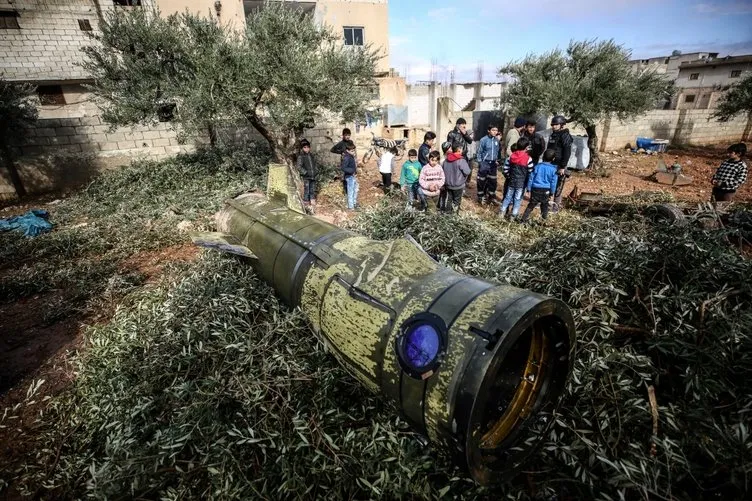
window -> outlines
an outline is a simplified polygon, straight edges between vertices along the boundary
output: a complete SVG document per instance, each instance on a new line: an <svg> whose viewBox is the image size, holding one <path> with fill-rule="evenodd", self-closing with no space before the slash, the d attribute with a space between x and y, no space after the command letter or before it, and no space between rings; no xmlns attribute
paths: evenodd
<svg viewBox="0 0 752 501"><path fill-rule="evenodd" d="M690 74L689 79L690 80L698 80L699 78L699 73L692 73L694 74Z"/></svg>
<svg viewBox="0 0 752 501"><path fill-rule="evenodd" d="M730 78L737 78L741 76L741 70L733 70L732 72L731 70Z"/></svg>
<svg viewBox="0 0 752 501"><path fill-rule="evenodd" d="M17 19L18 15L17 12L11 11L0 11L0 29L20 29Z"/></svg>
<svg viewBox="0 0 752 501"><path fill-rule="evenodd" d="M696 95L686 95L685 98L685 103L693 103L695 100Z"/></svg>
<svg viewBox="0 0 752 501"><path fill-rule="evenodd" d="M92 31L92 28L89 20L85 19L78 19L78 23L80 30L85 31Z"/></svg>
<svg viewBox="0 0 752 501"><path fill-rule="evenodd" d="M364 27L344 27L344 35L345 45L354 46L364 46Z"/></svg>
<svg viewBox="0 0 752 501"><path fill-rule="evenodd" d="M48 85L46 86L41 86L37 87L37 93L39 97L41 105L65 105L66 103L61 85Z"/></svg>
<svg viewBox="0 0 752 501"><path fill-rule="evenodd" d="M141 6L141 0L113 0L114 5L121 6Z"/></svg>

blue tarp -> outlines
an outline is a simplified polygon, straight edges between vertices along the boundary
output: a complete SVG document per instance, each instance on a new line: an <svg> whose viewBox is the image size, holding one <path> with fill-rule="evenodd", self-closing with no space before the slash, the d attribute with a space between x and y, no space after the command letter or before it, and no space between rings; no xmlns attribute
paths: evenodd
<svg viewBox="0 0 752 501"><path fill-rule="evenodd" d="M39 209L33 209L21 216L15 216L8 218L0 219L0 231L23 230L25 236L32 237L38 236L39 234L48 232L52 230L53 226L47 219L49 215L47 211Z"/></svg>

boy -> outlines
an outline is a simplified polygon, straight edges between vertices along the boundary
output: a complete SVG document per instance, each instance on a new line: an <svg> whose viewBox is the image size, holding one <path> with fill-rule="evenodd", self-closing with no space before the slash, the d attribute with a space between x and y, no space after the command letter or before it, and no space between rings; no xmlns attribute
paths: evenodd
<svg viewBox="0 0 752 501"><path fill-rule="evenodd" d="M530 192L530 201L523 215L521 222L526 223L536 206L540 204L542 217L545 221L548 215L549 205L549 199L556 191L558 179L557 172L557 165L553 164L555 157L555 150L549 149L543 153L543 162L538 164L529 178L526 191Z"/></svg>
<svg viewBox="0 0 752 501"><path fill-rule="evenodd" d="M512 146L512 153L504 167L504 174L508 182L508 185L500 211L501 215L508 219L510 217L507 210L513 202L513 207L511 217L517 218L520 208L522 199L528 179L530 173L533 169L533 161L527 152L530 142L525 136L518 140L517 144Z"/></svg>
<svg viewBox="0 0 752 501"><path fill-rule="evenodd" d="M743 143L732 144L728 149L729 158L720 165L711 180L713 186L711 202L723 202L732 201L734 194L746 180L748 172L747 165L742 159L746 154L746 145Z"/></svg>
<svg viewBox="0 0 752 501"><path fill-rule="evenodd" d="M343 177L346 188L347 206L348 210L355 210L359 188L356 175L357 171L356 152L356 147L353 141L348 141L342 162L341 167L343 173Z"/></svg>
<svg viewBox="0 0 752 501"><path fill-rule="evenodd" d="M447 141L453 145L460 145L462 156L467 160L468 145L473 142L472 135L467 130L467 121L463 118L459 118L456 122L455 128L447 134Z"/></svg>
<svg viewBox="0 0 752 501"><path fill-rule="evenodd" d="M479 163L479 168L477 176L477 195L478 203L483 204L495 201L497 182L498 161L499 155L498 126L490 124L487 130L487 136L483 137L480 141L476 156Z"/></svg>
<svg viewBox="0 0 752 501"><path fill-rule="evenodd" d="M349 128L343 128L342 133L342 137L341 141L337 143L331 148L330 152L341 156L341 159L344 160L344 155L348 144L351 140L351 132ZM347 196L347 188L345 180L343 178L343 191Z"/></svg>
<svg viewBox="0 0 752 501"><path fill-rule="evenodd" d="M543 136L536 132L537 123L533 120L528 120L523 136L529 139L531 148L529 153L533 161L533 165L537 165L540 161L542 155L546 148L546 142Z"/></svg>
<svg viewBox="0 0 752 501"><path fill-rule="evenodd" d="M419 191L419 183L420 173L423 167L418 160L418 153L414 148L408 151L408 160L403 164L399 182L402 192L408 194L408 200L407 205L408 209L412 209L413 203L416 199L420 201L421 210L425 210L425 199Z"/></svg>
<svg viewBox="0 0 752 501"><path fill-rule="evenodd" d="M391 182L392 174L392 164L394 159L398 152L396 147L391 147L383 154L376 148L376 154L379 159L379 172L381 173L384 195L390 192L392 186Z"/></svg>
<svg viewBox="0 0 752 501"><path fill-rule="evenodd" d="M444 171L439 164L440 158L440 154L433 150L429 155L429 163L421 169L419 178L420 192L423 196L434 199L437 207L439 206L439 196L444 185L445 181ZM428 208L427 202L425 207Z"/></svg>
<svg viewBox="0 0 752 501"><path fill-rule="evenodd" d="M455 144L450 152L449 151L443 164L443 168L445 180L445 191L444 195L445 199L442 205L446 213L453 212L459 212L462 197L467 179L471 171L467 160L462 156L462 144Z"/></svg>
<svg viewBox="0 0 752 501"><path fill-rule="evenodd" d="M573 139L568 129L566 129L567 120L564 116L558 115L553 117L551 122L552 132L547 145L547 149L554 149L557 167L558 183L554 195L554 204L553 211L557 213L560 208L562 200L562 194L565 182L570 175L567 169L571 154Z"/></svg>
<svg viewBox="0 0 752 501"><path fill-rule="evenodd" d="M315 160L311 152L310 142L304 138L300 143L301 149L297 159L296 165L297 169L300 173L304 188L304 192L303 199L306 212L310 214L315 214L316 200L316 196L315 192L316 182L317 168Z"/></svg>
<svg viewBox="0 0 752 501"><path fill-rule="evenodd" d="M436 134L434 132L430 131L424 135L424 141L419 148L418 155L418 160L421 166L424 166L429 163L428 158L434 144L436 138Z"/></svg>

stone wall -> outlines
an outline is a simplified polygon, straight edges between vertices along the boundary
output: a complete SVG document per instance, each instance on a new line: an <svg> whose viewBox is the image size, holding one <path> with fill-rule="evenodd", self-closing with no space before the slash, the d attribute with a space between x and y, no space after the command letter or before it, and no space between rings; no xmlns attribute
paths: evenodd
<svg viewBox="0 0 752 501"><path fill-rule="evenodd" d="M737 116L734 120L724 123L718 122L710 117L715 110L653 110L632 122L623 123L614 118L600 125L598 131L600 138L601 151L615 150L624 148L627 144L634 145L637 137L646 137L660 139L667 139L673 144L700 145L729 144L745 140L750 141L750 130L752 126L752 117L744 115Z"/></svg>

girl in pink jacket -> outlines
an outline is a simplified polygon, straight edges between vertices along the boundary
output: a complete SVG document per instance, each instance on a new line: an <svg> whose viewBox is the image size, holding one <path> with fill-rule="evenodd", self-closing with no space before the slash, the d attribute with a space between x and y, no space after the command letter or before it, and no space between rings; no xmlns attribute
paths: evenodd
<svg viewBox="0 0 752 501"><path fill-rule="evenodd" d="M445 177L443 169L439 164L440 158L439 152L435 151L429 154L429 163L423 167L420 173L419 182L421 192L427 197L434 198L438 208L439 195L445 183Z"/></svg>

